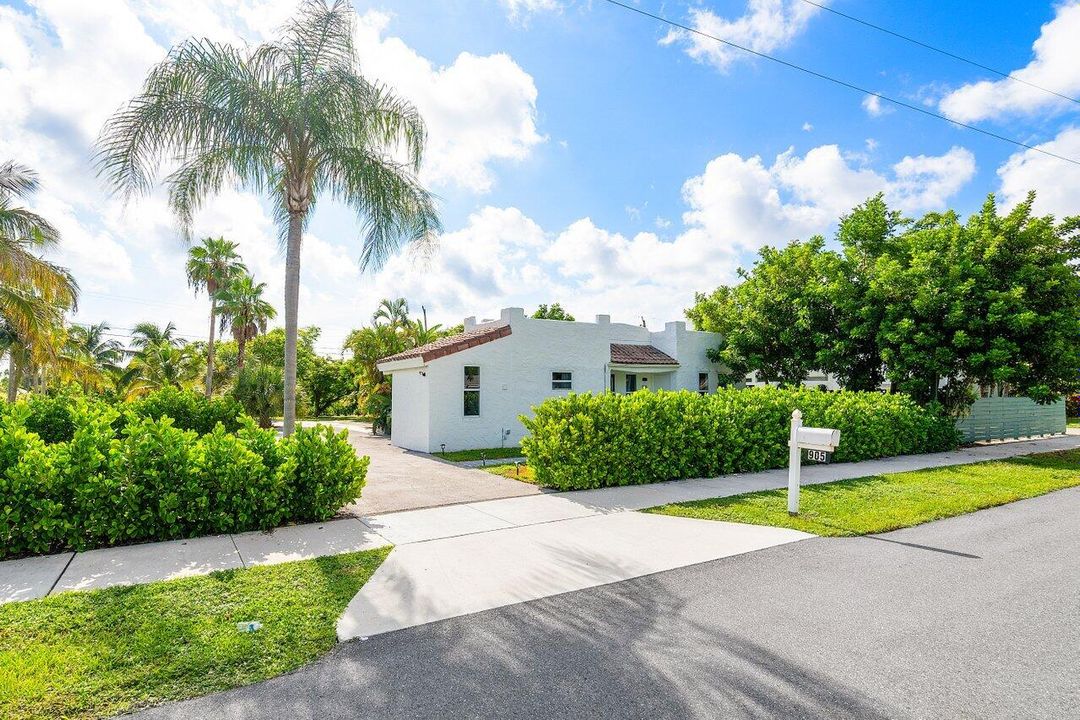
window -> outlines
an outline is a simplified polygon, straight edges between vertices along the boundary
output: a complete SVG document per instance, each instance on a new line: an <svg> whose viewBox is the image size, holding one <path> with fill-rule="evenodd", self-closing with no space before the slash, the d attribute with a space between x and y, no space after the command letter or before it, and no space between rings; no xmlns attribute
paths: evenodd
<svg viewBox="0 0 1080 720"><path fill-rule="evenodd" d="M464 377L463 408L465 416L480 416L480 368L477 366L464 366Z"/></svg>
<svg viewBox="0 0 1080 720"><path fill-rule="evenodd" d="M615 374L611 372L610 377L610 391L615 394L616 391L616 383Z"/></svg>
<svg viewBox="0 0 1080 720"><path fill-rule="evenodd" d="M704 395L709 392L709 375L706 371L698 374L698 390L699 394Z"/></svg>
<svg viewBox="0 0 1080 720"><path fill-rule="evenodd" d="M635 392L637 389L637 376L633 374L627 374L625 380L625 392L628 393Z"/></svg>
<svg viewBox="0 0 1080 720"><path fill-rule="evenodd" d="M552 390L568 390L572 389L572 372L552 372Z"/></svg>

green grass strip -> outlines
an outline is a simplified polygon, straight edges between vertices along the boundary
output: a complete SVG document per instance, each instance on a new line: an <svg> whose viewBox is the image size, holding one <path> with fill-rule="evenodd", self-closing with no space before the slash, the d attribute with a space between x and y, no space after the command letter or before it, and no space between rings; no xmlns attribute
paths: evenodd
<svg viewBox="0 0 1080 720"><path fill-rule="evenodd" d="M31 718L99 718L167 701L188 698L256 682L296 669L320 656L336 643L336 621L347 604L391 551L383 549L247 569L217 572L207 576L85 592L71 592L32 601L0 605L0 717L15 720ZM238 632L237 622L259 621L263 628L253 633Z"/></svg>
<svg viewBox="0 0 1080 720"><path fill-rule="evenodd" d="M645 512L695 518L791 528L823 536L852 536L884 532L963 514L1080 485L1080 449L989 462L867 477L803 486L800 497L800 514L794 517L787 515L787 489L765 491L649 508Z"/></svg>
<svg viewBox="0 0 1080 720"><path fill-rule="evenodd" d="M494 448L440 452L433 453L434 455L442 459L454 462L471 461L481 460L485 458L489 460L522 457L523 455L520 447L507 447L503 448Z"/></svg>

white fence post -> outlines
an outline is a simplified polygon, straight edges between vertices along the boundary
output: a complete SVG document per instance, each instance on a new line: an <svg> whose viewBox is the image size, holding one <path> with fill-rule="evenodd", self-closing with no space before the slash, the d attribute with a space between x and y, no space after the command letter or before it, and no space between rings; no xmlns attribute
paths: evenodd
<svg viewBox="0 0 1080 720"><path fill-rule="evenodd" d="M800 410L796 409L792 412L789 443L788 503L788 509L789 515L797 515L799 511L799 496L801 465L801 452L798 442L798 431L802 424L802 415Z"/></svg>

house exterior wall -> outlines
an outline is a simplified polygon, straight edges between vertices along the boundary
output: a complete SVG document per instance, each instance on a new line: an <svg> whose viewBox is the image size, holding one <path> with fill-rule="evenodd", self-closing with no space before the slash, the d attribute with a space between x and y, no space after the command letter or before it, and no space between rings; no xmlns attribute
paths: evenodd
<svg viewBox="0 0 1080 720"><path fill-rule="evenodd" d="M638 372L649 379L645 386L654 389L698 389L698 372L710 372L710 390L716 389L716 365L707 361L705 350L718 344L718 335L685 330L685 323L670 323L659 333L635 325L611 323L608 316L598 316L595 323L529 319L520 308L503 309L499 320L478 325L467 319L465 329L510 324L511 335L404 369L393 369L393 409L392 442L402 447L427 452L479 448L517 445L526 432L518 417L547 398L574 392L607 392L610 378L610 343L652 344L680 362L681 367L674 372L660 368ZM480 367L480 416L464 416L464 370L467 365ZM572 389L552 389L552 372L571 372ZM618 371L617 391L624 389L625 373Z"/></svg>
<svg viewBox="0 0 1080 720"><path fill-rule="evenodd" d="M422 369L400 371L394 374L392 388L392 401L393 415L391 427L391 444L410 449L422 449L426 451L430 444L429 437L429 380ZM400 416L402 423L396 422Z"/></svg>

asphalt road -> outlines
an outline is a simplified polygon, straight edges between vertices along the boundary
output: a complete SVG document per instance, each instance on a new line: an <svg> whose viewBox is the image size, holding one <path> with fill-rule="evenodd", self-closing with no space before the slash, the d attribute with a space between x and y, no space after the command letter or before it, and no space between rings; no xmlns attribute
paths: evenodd
<svg viewBox="0 0 1080 720"><path fill-rule="evenodd" d="M1066 718L1080 715L1080 487L994 509L875 537L809 540L669 572L347 643L305 669L261 684L144 712L142 718L617 718Z"/></svg>

